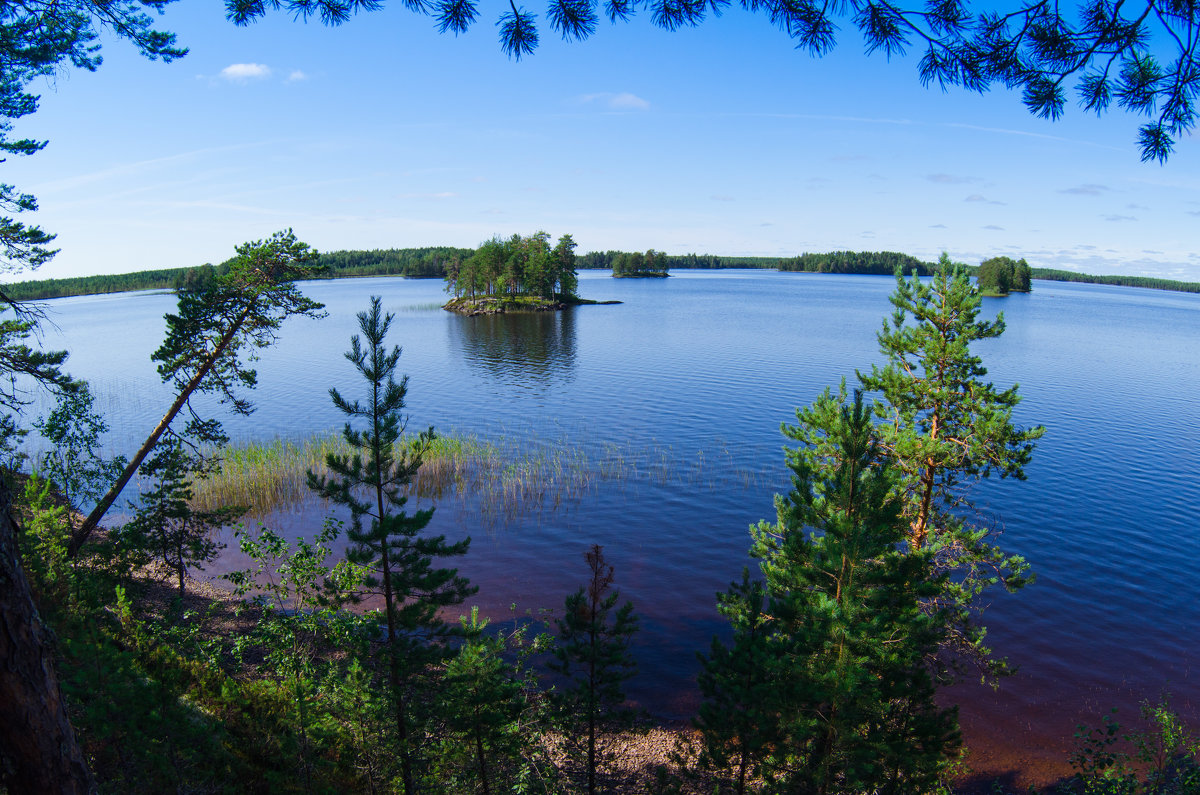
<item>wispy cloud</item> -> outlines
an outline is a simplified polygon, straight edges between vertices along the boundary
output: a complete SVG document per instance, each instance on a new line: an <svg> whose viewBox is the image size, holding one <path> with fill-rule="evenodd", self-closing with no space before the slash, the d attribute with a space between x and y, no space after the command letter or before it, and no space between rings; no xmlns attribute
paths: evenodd
<svg viewBox="0 0 1200 795"><path fill-rule="evenodd" d="M991 200L984 196L979 194L971 194L964 199L965 202L980 203L986 203L992 205L1006 206L1006 203L998 200Z"/></svg>
<svg viewBox="0 0 1200 795"><path fill-rule="evenodd" d="M1188 210L1190 211L1185 211L1188 213L1187 214L1195 216L1200 216L1200 210L1196 211Z"/></svg>
<svg viewBox="0 0 1200 795"><path fill-rule="evenodd" d="M709 198L715 201L726 202L730 202L735 201L733 197L725 195L711 195Z"/></svg>
<svg viewBox="0 0 1200 795"><path fill-rule="evenodd" d="M982 228L986 230L999 231L1005 231L1003 227L996 225L987 225L982 227Z"/></svg>
<svg viewBox="0 0 1200 795"><path fill-rule="evenodd" d="M290 72L287 78L287 82L296 82L308 80L308 75L302 71L297 69Z"/></svg>
<svg viewBox="0 0 1200 795"><path fill-rule="evenodd" d="M1106 192L1111 190L1108 186L1099 184L1085 184L1057 191L1064 194L1076 195L1099 196Z"/></svg>
<svg viewBox="0 0 1200 795"><path fill-rule="evenodd" d="M579 95L575 101L580 104L593 104L602 106L610 110L623 111L642 111L647 110L652 106L648 101L629 92L601 92L591 94Z"/></svg>
<svg viewBox="0 0 1200 795"><path fill-rule="evenodd" d="M980 178L967 176L954 175L942 173L927 175L927 179L932 182L939 184L966 184L980 182Z"/></svg>
<svg viewBox="0 0 1200 795"><path fill-rule="evenodd" d="M256 63L234 63L221 70L219 77L231 82L245 82L251 80L264 79L271 75L271 69L267 65Z"/></svg>
<svg viewBox="0 0 1200 795"><path fill-rule="evenodd" d="M930 225L930 227L928 228L935 229L947 229L948 227L944 224L939 223L939 224Z"/></svg>
<svg viewBox="0 0 1200 795"><path fill-rule="evenodd" d="M1102 216L1106 221L1110 222L1133 221L1137 221L1136 217L1124 215L1112 214L1108 215Z"/></svg>

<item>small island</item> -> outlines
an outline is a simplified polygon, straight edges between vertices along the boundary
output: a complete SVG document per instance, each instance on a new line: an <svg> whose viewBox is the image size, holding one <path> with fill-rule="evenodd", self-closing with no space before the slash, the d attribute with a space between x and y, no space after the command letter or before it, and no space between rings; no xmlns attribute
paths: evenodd
<svg viewBox="0 0 1200 795"><path fill-rule="evenodd" d="M1005 297L1011 292L1031 292L1031 268L1024 258L1016 262L1007 256L997 256L982 262L976 272L977 283L981 294L987 297Z"/></svg>
<svg viewBox="0 0 1200 795"><path fill-rule="evenodd" d="M622 252L615 257L612 262L612 277L617 278L665 278L669 276L667 255L663 252L649 249L644 254L640 252L626 253Z"/></svg>
<svg viewBox="0 0 1200 795"><path fill-rule="evenodd" d="M466 259L454 258L445 263L447 291L455 296L442 308L468 316L518 312L555 311L582 304L613 304L619 301L602 302L580 298L576 293L578 284L575 249L577 245L570 234L562 235L554 247L550 246L548 233L540 231L528 236L514 235L506 240L496 237L484 243Z"/></svg>

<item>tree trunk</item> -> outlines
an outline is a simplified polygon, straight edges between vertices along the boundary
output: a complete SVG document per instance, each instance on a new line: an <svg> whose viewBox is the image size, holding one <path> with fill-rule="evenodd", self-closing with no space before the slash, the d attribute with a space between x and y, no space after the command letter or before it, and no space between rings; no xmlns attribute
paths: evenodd
<svg viewBox="0 0 1200 795"><path fill-rule="evenodd" d="M11 793L89 793L96 789L70 723L57 679L47 630L38 616L29 585L21 566L7 486L0 481L0 783Z"/></svg>
<svg viewBox="0 0 1200 795"><path fill-rule="evenodd" d="M176 398L172 405L131 460L117 481L73 535L68 546L68 556L73 559L108 510L182 408L210 371L216 361L228 347L254 308L254 303L249 303L222 337L218 344Z"/></svg>

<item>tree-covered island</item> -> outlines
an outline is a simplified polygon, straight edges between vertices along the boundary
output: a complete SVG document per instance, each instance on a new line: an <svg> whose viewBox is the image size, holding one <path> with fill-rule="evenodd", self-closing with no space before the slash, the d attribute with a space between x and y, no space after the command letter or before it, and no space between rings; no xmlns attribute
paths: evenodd
<svg viewBox="0 0 1200 795"><path fill-rule="evenodd" d="M527 237L516 234L507 239L494 238L481 244L475 252L465 259L453 258L445 263L446 290L455 296L443 306L446 310L466 315L495 314L517 311L552 311L575 305L601 303L581 298L576 294L578 282L576 268L575 242L570 234L563 235L552 249L549 243L550 235L542 230Z"/></svg>
<svg viewBox="0 0 1200 795"><path fill-rule="evenodd" d="M983 261L976 272L978 287L982 295L992 297L1006 296L1011 292L1031 292L1032 269L1023 258L1017 261L1005 256L999 256Z"/></svg>
<svg viewBox="0 0 1200 795"><path fill-rule="evenodd" d="M627 253L622 252L612 261L612 277L617 278L665 278L669 276L668 256L663 252L650 249L643 253L639 252Z"/></svg>

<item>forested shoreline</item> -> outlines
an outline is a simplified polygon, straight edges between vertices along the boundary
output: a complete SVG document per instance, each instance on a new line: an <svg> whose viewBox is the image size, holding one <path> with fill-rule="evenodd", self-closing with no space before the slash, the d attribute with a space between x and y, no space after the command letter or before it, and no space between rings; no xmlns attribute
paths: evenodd
<svg viewBox="0 0 1200 795"><path fill-rule="evenodd" d="M755 269L818 273L892 275L899 266L907 275L916 270L920 276L929 276L934 265L902 253L837 251L822 254L806 253L793 258L731 257L703 254L665 255L658 264L674 270ZM14 300L24 301L141 290L170 290L191 285L228 266L226 262L217 266L209 264L185 268L146 270L127 273L17 282L4 286L4 294ZM350 278L370 276L396 276L408 278L446 278L457 262L464 262L478 250L449 247L423 247L419 248L338 251L319 254L320 263L328 269L321 278ZM1093 275L1058 269L1030 267L1032 279L1200 293L1200 282L1187 282L1151 277L1115 275ZM631 260L636 253L611 250L576 255L577 270L611 269ZM975 276L979 266L967 268Z"/></svg>

